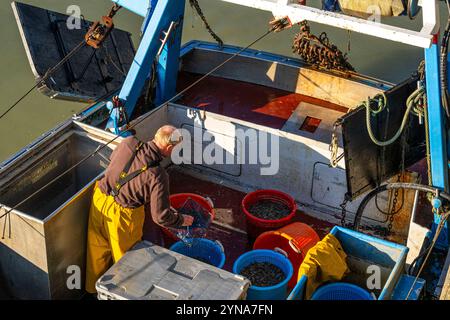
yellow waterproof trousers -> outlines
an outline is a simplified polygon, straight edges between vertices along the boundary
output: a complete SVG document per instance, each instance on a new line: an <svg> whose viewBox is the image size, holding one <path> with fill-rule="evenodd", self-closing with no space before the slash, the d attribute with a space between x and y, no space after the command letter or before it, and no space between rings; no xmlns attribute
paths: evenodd
<svg viewBox="0 0 450 320"><path fill-rule="evenodd" d="M135 209L123 207L116 202L112 196L103 194L96 184L94 189L91 207L89 217L87 247L86 286L86 291L90 293L96 293L95 284L99 277L105 273L113 263L117 262L133 245L142 239L145 214L143 206Z"/></svg>

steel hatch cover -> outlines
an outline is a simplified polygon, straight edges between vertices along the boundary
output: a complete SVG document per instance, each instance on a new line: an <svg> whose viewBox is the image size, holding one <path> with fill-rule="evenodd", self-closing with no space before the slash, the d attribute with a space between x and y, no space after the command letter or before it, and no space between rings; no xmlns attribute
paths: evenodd
<svg viewBox="0 0 450 320"><path fill-rule="evenodd" d="M379 185L396 174L400 173L402 157L402 135L392 144L385 147L380 147L373 143L368 134L366 124L366 108L362 106L355 109L341 118L342 124L342 133L346 170L348 195L353 199ZM388 102L387 108L372 119L372 125L373 131L378 140L389 140L399 128L406 109L406 101L409 95L417 89L417 76L413 77L393 87L385 92ZM425 124L419 124L418 117L410 114L408 121L410 128L406 131L405 168L409 167L426 156L425 133Z"/></svg>
<svg viewBox="0 0 450 320"><path fill-rule="evenodd" d="M107 94L120 89L133 60L135 52L130 33L115 28L100 48L96 50L88 46L82 48L62 67L37 88L40 92L52 98L87 102L91 102ZM81 28L69 29L66 22L70 16L19 2L12 2L12 7L29 62L36 81L45 75L48 70L59 62L68 53L83 40L91 22L81 19Z"/></svg>

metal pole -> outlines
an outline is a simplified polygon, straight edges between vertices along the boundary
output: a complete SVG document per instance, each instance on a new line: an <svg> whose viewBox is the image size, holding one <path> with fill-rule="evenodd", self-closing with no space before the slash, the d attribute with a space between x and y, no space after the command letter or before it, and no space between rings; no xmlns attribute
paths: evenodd
<svg viewBox="0 0 450 320"><path fill-rule="evenodd" d="M433 186L440 189L448 192L448 168L447 145L447 134L445 126L446 124L445 114L441 104L441 96L439 70L439 54L438 35L435 35L432 46L428 49L425 49L426 87L427 91L428 119L429 136L431 173ZM436 247L446 249L449 244L448 233L444 231L439 238ZM435 214L435 221L432 229L433 235L436 230L436 226L439 224L440 216Z"/></svg>
<svg viewBox="0 0 450 320"><path fill-rule="evenodd" d="M184 12L185 1L175 0L163 0L153 1L149 2L155 7L149 12L148 1L139 2L142 10L151 15L132 64L119 94L119 100L123 103L127 115L131 117L137 101L142 92L142 89L148 77L154 60L162 45L161 38L173 22L179 23L177 27L174 31L169 40L165 45L159 58L158 73L158 91L156 105L170 97L176 94L176 83L179 63L178 62L180 52L182 23ZM115 132L118 133L119 117L117 110L113 110L107 124L107 128L114 128ZM136 1L127 0L115 1L126 8L132 8L136 10Z"/></svg>

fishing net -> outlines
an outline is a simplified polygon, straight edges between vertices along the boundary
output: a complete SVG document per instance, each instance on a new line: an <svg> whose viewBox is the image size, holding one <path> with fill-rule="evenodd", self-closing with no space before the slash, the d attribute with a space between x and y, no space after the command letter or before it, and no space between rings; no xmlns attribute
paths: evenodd
<svg viewBox="0 0 450 320"><path fill-rule="evenodd" d="M181 207L176 210L181 214L192 216L194 220L192 225L187 227L169 228L170 231L174 234L187 245L192 245L193 239L196 238L204 238L207 230L211 224L212 218L210 212L191 198L188 198Z"/></svg>

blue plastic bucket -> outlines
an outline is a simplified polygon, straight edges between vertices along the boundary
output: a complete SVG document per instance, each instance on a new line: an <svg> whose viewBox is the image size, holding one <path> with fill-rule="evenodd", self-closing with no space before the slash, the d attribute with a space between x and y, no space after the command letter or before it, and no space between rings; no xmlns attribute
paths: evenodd
<svg viewBox="0 0 450 320"><path fill-rule="evenodd" d="M181 254L194 258L198 258L216 267L221 268L225 265L225 255L223 247L218 241L212 241L207 239L199 238L195 238L193 241L191 246L187 246L183 241L179 241L174 244L169 249Z"/></svg>
<svg viewBox="0 0 450 320"><path fill-rule="evenodd" d="M341 282L324 285L320 287L316 290L312 296L311 300L374 300L373 296L367 291L360 287L353 284Z"/></svg>
<svg viewBox="0 0 450 320"><path fill-rule="evenodd" d="M259 263L266 262L271 263L280 268L284 273L286 277L283 281L278 284L273 286L263 287L252 285L249 288L247 292L247 300L282 300L286 299L288 291L288 283L293 274L293 269L292 264L286 256L272 250L258 249L246 253L240 256L235 262L233 266L233 273L238 274L247 266L253 263Z"/></svg>

